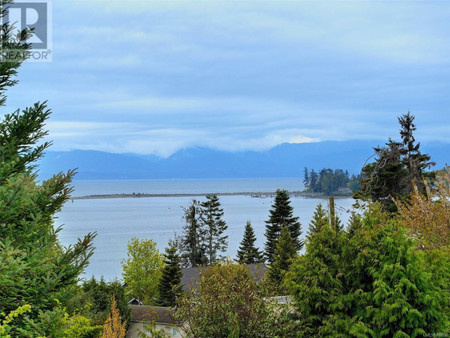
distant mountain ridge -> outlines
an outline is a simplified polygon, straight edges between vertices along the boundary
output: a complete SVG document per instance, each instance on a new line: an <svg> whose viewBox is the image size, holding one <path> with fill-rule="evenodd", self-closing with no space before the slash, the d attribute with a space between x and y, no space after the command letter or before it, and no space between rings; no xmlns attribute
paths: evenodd
<svg viewBox="0 0 450 338"><path fill-rule="evenodd" d="M302 178L304 166L318 170L323 168L342 169L347 170L351 173L359 173L361 168L373 153L373 147L384 145L385 141L328 141L324 142L292 144L288 143L281 144L267 151L261 152L252 151L230 152L198 147L183 149L166 158L161 158L153 155L119 154L88 150L76 150L63 152L50 150L40 162L40 177L45 179L57 172L77 168L78 173L75 179L82 180L116 180L139 179L176 179L249 178ZM450 144L446 143L434 142L421 145L422 152L430 154L433 161L437 163L436 168L442 168L449 159Z"/></svg>

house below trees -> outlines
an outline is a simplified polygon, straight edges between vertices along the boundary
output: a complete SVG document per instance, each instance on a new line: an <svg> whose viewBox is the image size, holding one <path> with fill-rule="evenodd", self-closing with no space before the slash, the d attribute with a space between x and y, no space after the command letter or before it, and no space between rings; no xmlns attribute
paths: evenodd
<svg viewBox="0 0 450 338"><path fill-rule="evenodd" d="M126 337L129 338L135 338L139 337L139 333L147 333L150 338L152 334L146 328L146 326L150 326L154 330L159 331L163 330L167 334L172 337L182 337L182 330L180 326L178 326L174 316L174 311L166 307L141 305L129 305L131 312L131 322Z"/></svg>
<svg viewBox="0 0 450 338"><path fill-rule="evenodd" d="M196 288L197 283L200 279L200 274L202 270L208 267L192 267L188 268L182 268L183 275L181 280L181 284L184 291L189 291L191 287ZM264 264L249 264L244 266L250 271L250 275L256 278L257 281L259 281L263 278L265 274L267 269Z"/></svg>

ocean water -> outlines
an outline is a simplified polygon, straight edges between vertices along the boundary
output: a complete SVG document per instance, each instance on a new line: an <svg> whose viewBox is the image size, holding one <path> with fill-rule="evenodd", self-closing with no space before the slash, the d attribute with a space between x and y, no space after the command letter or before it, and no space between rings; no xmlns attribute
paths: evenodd
<svg viewBox="0 0 450 338"><path fill-rule="evenodd" d="M204 195L208 193L258 192L274 192L278 189L285 189L289 191L299 191L303 190L303 185L302 180L298 179L206 179L202 180L196 179L170 179L166 180L135 180L113 181L74 181L75 190L72 196L84 196L100 194L130 194L135 193L158 194L195 194Z"/></svg>
<svg viewBox="0 0 450 338"><path fill-rule="evenodd" d="M107 280L120 279L122 271L121 262L127 255L127 243L131 238L150 239L155 241L159 250L163 252L169 240L177 233L181 234L183 223L183 206L188 206L193 197L148 197L144 198L79 199L68 202L57 216L55 224L64 226L60 234L60 242L65 246L75 243L78 238L89 232L97 232L98 234L94 242L96 248L83 277L89 278L93 275L98 278L102 276ZM302 189L300 180L286 179L240 179L238 180L166 180L132 181L79 181L74 183L75 191L74 196L82 196L102 194L127 193L178 194L189 193L200 194L196 199L203 200L206 193L231 192L274 192L279 188L297 192ZM239 195L237 196L219 196L224 213L224 219L228 226L228 249L225 254L235 259L247 220L251 221L257 238L256 245L263 249L265 240L265 224L273 201L272 197L260 198ZM291 204L294 209L294 215L300 217L304 237L317 203L327 206L327 200L314 198L291 197ZM349 219L353 198L336 199L336 209L338 214L345 223Z"/></svg>

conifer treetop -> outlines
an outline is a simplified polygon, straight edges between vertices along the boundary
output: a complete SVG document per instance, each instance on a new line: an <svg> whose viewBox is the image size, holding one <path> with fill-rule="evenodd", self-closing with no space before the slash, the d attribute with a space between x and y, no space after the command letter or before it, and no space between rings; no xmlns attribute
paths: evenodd
<svg viewBox="0 0 450 338"><path fill-rule="evenodd" d="M255 247L255 243L256 239L254 231L250 221L247 221L243 238L240 244L239 251L238 249L237 255L238 259L237 259L240 264L255 264L264 262L263 254L259 250L259 249Z"/></svg>
<svg viewBox="0 0 450 338"><path fill-rule="evenodd" d="M181 259L179 256L174 242L170 242L168 247L165 250L165 259L164 266L162 270L162 274L159 283L159 298L158 303L162 306L167 306L167 307L176 305L176 298L180 295L182 291L181 280L182 276L181 263Z"/></svg>
<svg viewBox="0 0 450 338"><path fill-rule="evenodd" d="M273 262L277 242L283 227L287 227L294 242L294 245L298 251L302 249L303 243L300 239L301 231L301 225L298 217L293 217L293 209L290 203L289 193L285 190L278 189L275 198L272 208L269 212L269 219L266 223L266 230L265 237L266 235L265 254L269 263Z"/></svg>
<svg viewBox="0 0 450 338"><path fill-rule="evenodd" d="M313 217L309 225L309 227L307 237L308 239L312 237L316 233L320 232L323 227L324 226L329 223L329 219L327 211L323 208L322 204L318 204L313 215Z"/></svg>
<svg viewBox="0 0 450 338"><path fill-rule="evenodd" d="M212 265L219 259L224 258L219 254L225 251L228 245L228 235L224 235L228 227L226 223L222 218L224 214L223 210L221 207L219 199L216 194L206 195L206 201L201 203L201 212L200 217L203 224L202 229L202 235L207 261L207 265Z"/></svg>

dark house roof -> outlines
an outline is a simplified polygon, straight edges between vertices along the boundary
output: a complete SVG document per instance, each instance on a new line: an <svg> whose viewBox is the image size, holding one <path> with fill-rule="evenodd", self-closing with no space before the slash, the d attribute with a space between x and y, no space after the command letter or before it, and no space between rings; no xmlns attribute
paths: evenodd
<svg viewBox="0 0 450 338"><path fill-rule="evenodd" d="M197 267L193 268L182 268L183 275L181 281L182 286L184 291L188 291L191 287L196 288L198 282L200 277L200 273L208 267ZM245 267L250 270L250 274L258 281L259 281L264 277L267 267L263 264L249 264Z"/></svg>
<svg viewBox="0 0 450 338"><path fill-rule="evenodd" d="M139 299L133 298L129 300L128 303L128 304L133 305L142 305L142 303Z"/></svg>
<svg viewBox="0 0 450 338"><path fill-rule="evenodd" d="M131 322L149 322L153 321L159 323L176 324L176 321L174 317L174 311L169 308L165 307L154 306L138 305L129 305L131 312Z"/></svg>
<svg viewBox="0 0 450 338"><path fill-rule="evenodd" d="M183 274L181 280L181 284L183 288L184 291L188 291L191 287L195 288L197 283L199 279L199 275L200 271L199 270L203 268L182 268L182 272Z"/></svg>

